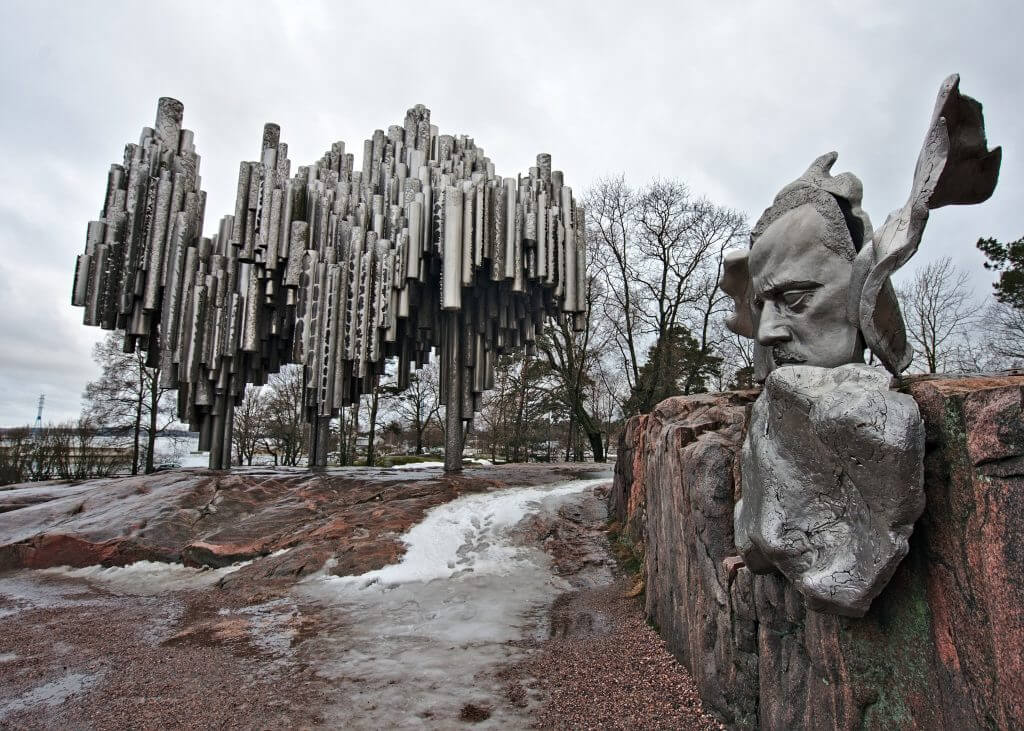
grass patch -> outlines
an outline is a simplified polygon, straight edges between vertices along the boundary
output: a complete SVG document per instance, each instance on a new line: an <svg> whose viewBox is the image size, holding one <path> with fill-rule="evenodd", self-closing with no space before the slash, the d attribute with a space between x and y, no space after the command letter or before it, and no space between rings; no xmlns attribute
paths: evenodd
<svg viewBox="0 0 1024 731"><path fill-rule="evenodd" d="M639 582L633 587L638 597L642 590L643 580L644 549L642 545L638 545L622 532L620 524L616 521L611 521L606 528L611 550L618 562L621 569Z"/></svg>

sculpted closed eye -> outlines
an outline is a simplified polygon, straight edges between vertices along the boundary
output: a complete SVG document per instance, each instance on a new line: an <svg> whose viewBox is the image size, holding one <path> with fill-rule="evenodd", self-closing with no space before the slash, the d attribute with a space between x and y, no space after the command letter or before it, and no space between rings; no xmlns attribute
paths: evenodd
<svg viewBox="0 0 1024 731"><path fill-rule="evenodd" d="M813 296L813 290L790 290L782 294L782 298L788 308L794 311L798 312L802 310L808 305L810 300Z"/></svg>

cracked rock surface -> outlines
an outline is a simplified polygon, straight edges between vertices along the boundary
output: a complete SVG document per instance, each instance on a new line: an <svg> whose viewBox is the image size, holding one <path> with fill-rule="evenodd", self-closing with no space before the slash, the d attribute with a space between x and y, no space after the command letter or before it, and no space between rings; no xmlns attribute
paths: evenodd
<svg viewBox="0 0 1024 731"><path fill-rule="evenodd" d="M519 465L513 467L471 468L456 476L446 476L438 469L410 471L339 468L314 473L298 468L237 468L230 472L197 469L177 470L136 477L92 480L74 485L61 481L27 484L0 490L0 570L65 566L120 566L144 560L217 568L263 556L259 569L269 577L299 577L319 569L330 558L336 559L332 570L337 576L375 569L394 561L403 550L397 537L431 508L465 493L498 487L550 483L581 473L570 467ZM231 575L235 582L256 569L249 566ZM271 555L290 548L286 556Z"/></svg>
<svg viewBox="0 0 1024 731"><path fill-rule="evenodd" d="M735 542L749 569L759 573L781 572L808 601L809 608L849 616L863 616L907 553L909 537L924 508L923 474L924 428L917 405L911 396L891 391L889 373L860 363L831 368L788 366L772 371L752 411L741 458L742 497L735 506Z"/></svg>

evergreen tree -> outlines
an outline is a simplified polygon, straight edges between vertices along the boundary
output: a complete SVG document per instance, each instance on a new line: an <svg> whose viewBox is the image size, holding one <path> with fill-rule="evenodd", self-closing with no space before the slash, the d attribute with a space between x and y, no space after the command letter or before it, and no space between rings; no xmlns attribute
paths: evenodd
<svg viewBox="0 0 1024 731"><path fill-rule="evenodd" d="M640 368L638 382L625 406L627 414L647 413L663 400L673 396L707 391L707 379L719 375L722 359L703 350L687 328L680 326L674 326L650 348L646 363Z"/></svg>
<svg viewBox="0 0 1024 731"><path fill-rule="evenodd" d="M993 286L995 290L995 298L1000 302L1018 309L1024 309L1024 237L1005 245L993 238L979 239L977 246L989 260L984 264L985 268L1000 272L999 279Z"/></svg>

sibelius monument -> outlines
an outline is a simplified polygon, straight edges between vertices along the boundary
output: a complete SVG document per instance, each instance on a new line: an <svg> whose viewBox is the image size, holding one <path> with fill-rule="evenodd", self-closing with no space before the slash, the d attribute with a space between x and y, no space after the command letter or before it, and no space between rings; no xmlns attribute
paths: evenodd
<svg viewBox="0 0 1024 731"><path fill-rule="evenodd" d="M388 359L397 359L398 388L406 388L410 369L428 363L432 349L441 355L441 400L446 406L445 470L459 471L464 440L484 391L492 388L495 357L521 348L531 353L545 317L567 318L581 328L587 300L583 212L548 154L540 154L527 175L502 178L472 138L440 134L422 104L408 110L403 124L376 131L364 144L360 171L342 141L334 143L320 160L291 174L291 163L277 124L264 126L259 161L240 163L234 214L223 216L215 236L203 237L205 205L193 132L182 128L183 104L172 98L160 98L154 128L145 127L138 143L126 145L123 163L111 165L101 216L88 225L85 252L78 256L71 304L84 307L84 324L124 332L124 351L144 350L147 365L160 368L161 385L178 389L178 416L200 434L200 450L210 450L210 468L230 468L233 413L248 384L262 384L285 363L303 364L305 418L311 426L309 466L326 466L330 419L378 384Z"/></svg>

